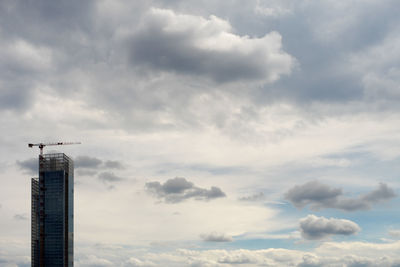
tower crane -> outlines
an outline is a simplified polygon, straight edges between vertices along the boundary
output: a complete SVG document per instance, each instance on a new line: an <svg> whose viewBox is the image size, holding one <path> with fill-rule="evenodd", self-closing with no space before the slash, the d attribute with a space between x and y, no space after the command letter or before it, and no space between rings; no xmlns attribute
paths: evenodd
<svg viewBox="0 0 400 267"><path fill-rule="evenodd" d="M28 147L38 146L40 150L40 156L43 156L43 149L45 146L49 146L64 145L81 144L81 142L56 142L52 143L40 143L34 144L30 143L29 142Z"/></svg>

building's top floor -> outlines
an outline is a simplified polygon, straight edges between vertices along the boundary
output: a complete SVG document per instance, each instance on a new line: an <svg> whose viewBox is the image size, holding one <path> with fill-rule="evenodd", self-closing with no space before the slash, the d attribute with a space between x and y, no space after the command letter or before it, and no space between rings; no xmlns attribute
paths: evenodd
<svg viewBox="0 0 400 267"><path fill-rule="evenodd" d="M67 172L69 172L73 170L73 160L63 153L52 153L50 154L45 154L41 156L39 156L39 172L46 171L51 171L64 170Z"/></svg>

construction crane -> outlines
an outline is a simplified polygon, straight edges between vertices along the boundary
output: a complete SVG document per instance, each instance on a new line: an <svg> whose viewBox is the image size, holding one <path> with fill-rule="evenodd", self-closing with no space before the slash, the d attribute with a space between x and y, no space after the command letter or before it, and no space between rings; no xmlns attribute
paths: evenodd
<svg viewBox="0 0 400 267"><path fill-rule="evenodd" d="M42 143L34 144L30 143L29 142L28 147L38 146L40 150L40 156L43 156L43 149L45 146L49 146L64 145L81 144L81 142L57 142L53 143Z"/></svg>

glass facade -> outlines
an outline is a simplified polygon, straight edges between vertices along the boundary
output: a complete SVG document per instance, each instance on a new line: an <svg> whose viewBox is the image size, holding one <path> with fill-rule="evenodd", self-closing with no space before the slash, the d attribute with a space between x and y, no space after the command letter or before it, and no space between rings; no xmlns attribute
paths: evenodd
<svg viewBox="0 0 400 267"><path fill-rule="evenodd" d="M73 169L73 161L64 154L60 153L56 154L46 154L39 157L39 179L32 179L32 266L73 266L73 186L74 182Z"/></svg>

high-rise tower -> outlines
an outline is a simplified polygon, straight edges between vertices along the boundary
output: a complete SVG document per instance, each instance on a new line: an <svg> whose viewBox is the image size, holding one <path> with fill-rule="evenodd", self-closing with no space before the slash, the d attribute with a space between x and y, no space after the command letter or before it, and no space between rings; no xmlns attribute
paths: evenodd
<svg viewBox="0 0 400 267"><path fill-rule="evenodd" d="M41 267L45 266L58 267L69 267L73 266L73 227L74 183L74 172L73 161L63 153L45 154L39 156L39 178L32 178L31 246L32 263L32 267Z"/></svg>

